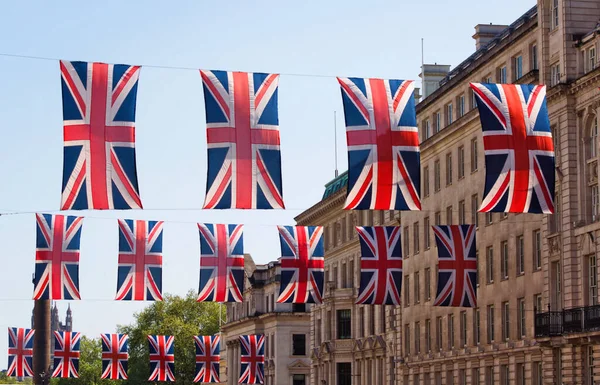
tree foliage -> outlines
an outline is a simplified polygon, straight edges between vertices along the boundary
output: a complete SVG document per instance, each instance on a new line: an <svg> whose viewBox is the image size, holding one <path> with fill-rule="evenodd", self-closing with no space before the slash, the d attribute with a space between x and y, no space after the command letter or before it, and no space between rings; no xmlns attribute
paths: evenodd
<svg viewBox="0 0 600 385"><path fill-rule="evenodd" d="M29 378L24 378L22 382L18 382L16 377L8 377L5 372L0 372L0 384L31 384L33 379Z"/></svg>
<svg viewBox="0 0 600 385"><path fill-rule="evenodd" d="M166 295L163 301L157 301L134 315L135 321L130 325L118 327L119 333L129 334L129 351L130 355L128 372L129 378L125 384L147 384L150 372L147 335L174 335L175 375L176 384L193 384L195 369L195 348L192 336L201 335L213 335L219 332L219 319L220 311L225 311L219 304L210 302L196 302L197 297L194 291L189 291L185 297Z"/></svg>

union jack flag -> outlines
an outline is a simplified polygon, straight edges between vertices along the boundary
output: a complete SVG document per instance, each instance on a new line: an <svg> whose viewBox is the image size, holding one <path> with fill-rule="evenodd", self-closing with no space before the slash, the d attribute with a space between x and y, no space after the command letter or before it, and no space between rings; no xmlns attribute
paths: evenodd
<svg viewBox="0 0 600 385"><path fill-rule="evenodd" d="M138 186L135 156L135 116L137 89L140 67L136 66L80 62L60 61L63 108L64 130L64 163L61 206L61 210L98 209L125 209L142 208Z"/></svg>
<svg viewBox="0 0 600 385"><path fill-rule="evenodd" d="M477 275L477 269L475 225L450 225L448 226L433 226L438 250L438 275L437 294L433 306L472 307L476 307L477 299L476 291Z"/></svg>
<svg viewBox="0 0 600 385"><path fill-rule="evenodd" d="M264 384L264 335L243 335L239 337L241 348L241 374L238 382L246 384Z"/></svg>
<svg viewBox="0 0 600 385"><path fill-rule="evenodd" d="M400 305L403 262L401 252L401 246L400 227L390 227L355 227L359 235L361 250L361 265L360 286L356 304Z"/></svg>
<svg viewBox="0 0 600 385"><path fill-rule="evenodd" d="M127 373L129 353L128 352L128 335L124 334L101 334L102 348L102 379L125 380L128 378Z"/></svg>
<svg viewBox="0 0 600 385"><path fill-rule="evenodd" d="M78 274L79 268L80 241L83 217L43 214L36 214L36 226L37 230L36 253L35 282L33 300L48 299L57 300L64 299L71 300L80 299Z"/></svg>
<svg viewBox="0 0 600 385"><path fill-rule="evenodd" d="M148 335L150 358L150 369L151 373L149 381L175 381L174 370L174 336Z"/></svg>
<svg viewBox="0 0 600 385"><path fill-rule="evenodd" d="M281 163L278 112L278 87L279 75L273 74L200 70L203 84L207 125L208 166L207 191L204 205L205 209L279 209L284 208L282 193Z"/></svg>
<svg viewBox="0 0 600 385"><path fill-rule="evenodd" d="M546 102L546 87L540 85L484 84L470 83L476 96L482 126L486 168L486 176L484 196L479 212L542 213L548 214L554 213L555 165L554 149Z"/></svg>
<svg viewBox="0 0 600 385"><path fill-rule="evenodd" d="M116 300L155 301L162 301L162 243L163 221L154 221L119 219L119 244L118 279Z"/></svg>
<svg viewBox="0 0 600 385"><path fill-rule="evenodd" d="M320 226L278 226L281 248L281 283L279 296L277 302L282 303L322 303L324 279L324 250L322 237L324 229Z"/></svg>
<svg viewBox="0 0 600 385"><path fill-rule="evenodd" d="M200 262L200 277L198 302L243 302L242 294L244 286L244 262L243 239L243 225L207 224L198 224L200 236L201 253Z"/></svg>
<svg viewBox="0 0 600 385"><path fill-rule="evenodd" d="M8 363L7 376L24 377L33 377L32 363L33 349L33 339L35 331L33 329L15 328L8 328Z"/></svg>
<svg viewBox="0 0 600 385"><path fill-rule="evenodd" d="M214 383L219 383L220 381L219 377L220 347L220 338L219 334L214 336L194 336L196 351L196 374L193 382Z"/></svg>
<svg viewBox="0 0 600 385"><path fill-rule="evenodd" d="M337 78L341 88L347 134L348 156L348 185L345 209L408 210L420 210L420 155L414 96L414 81L353 78Z"/></svg>
<svg viewBox="0 0 600 385"><path fill-rule="evenodd" d="M54 359L54 369L52 377L71 378L78 378L80 351L80 345L81 333L77 332L66 332L54 331L55 342Z"/></svg>

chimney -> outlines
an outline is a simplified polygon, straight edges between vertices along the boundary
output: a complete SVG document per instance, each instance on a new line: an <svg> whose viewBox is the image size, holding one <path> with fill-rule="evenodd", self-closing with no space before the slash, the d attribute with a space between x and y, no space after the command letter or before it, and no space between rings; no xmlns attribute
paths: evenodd
<svg viewBox="0 0 600 385"><path fill-rule="evenodd" d="M437 63L433 64L424 64L421 72L419 76L422 80L422 85L421 90L422 94L420 99L422 100L426 98L436 90L439 88L439 82L446 77L450 70L450 65L439 65Z"/></svg>
<svg viewBox="0 0 600 385"><path fill-rule="evenodd" d="M496 25L489 23L491 24L479 24L475 26L476 33L472 36L476 41L476 50L478 50L485 46L495 37L503 31L509 26L505 25Z"/></svg>

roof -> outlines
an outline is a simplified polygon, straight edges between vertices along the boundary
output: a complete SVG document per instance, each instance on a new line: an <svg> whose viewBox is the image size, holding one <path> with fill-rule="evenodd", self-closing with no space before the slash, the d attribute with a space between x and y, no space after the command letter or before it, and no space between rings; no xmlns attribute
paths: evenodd
<svg viewBox="0 0 600 385"><path fill-rule="evenodd" d="M323 195L322 200L323 200L346 187L348 182L348 172L346 171L340 175L329 182L325 186L325 191Z"/></svg>

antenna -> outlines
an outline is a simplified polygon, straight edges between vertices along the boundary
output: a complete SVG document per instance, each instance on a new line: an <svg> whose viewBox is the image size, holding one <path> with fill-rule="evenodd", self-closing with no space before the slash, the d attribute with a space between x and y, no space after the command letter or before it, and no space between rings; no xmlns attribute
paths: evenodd
<svg viewBox="0 0 600 385"><path fill-rule="evenodd" d="M337 145L337 120L336 116L337 112L335 111L334 111L334 138L335 144L334 142L335 170L335 176L337 179L338 175L338 164Z"/></svg>

